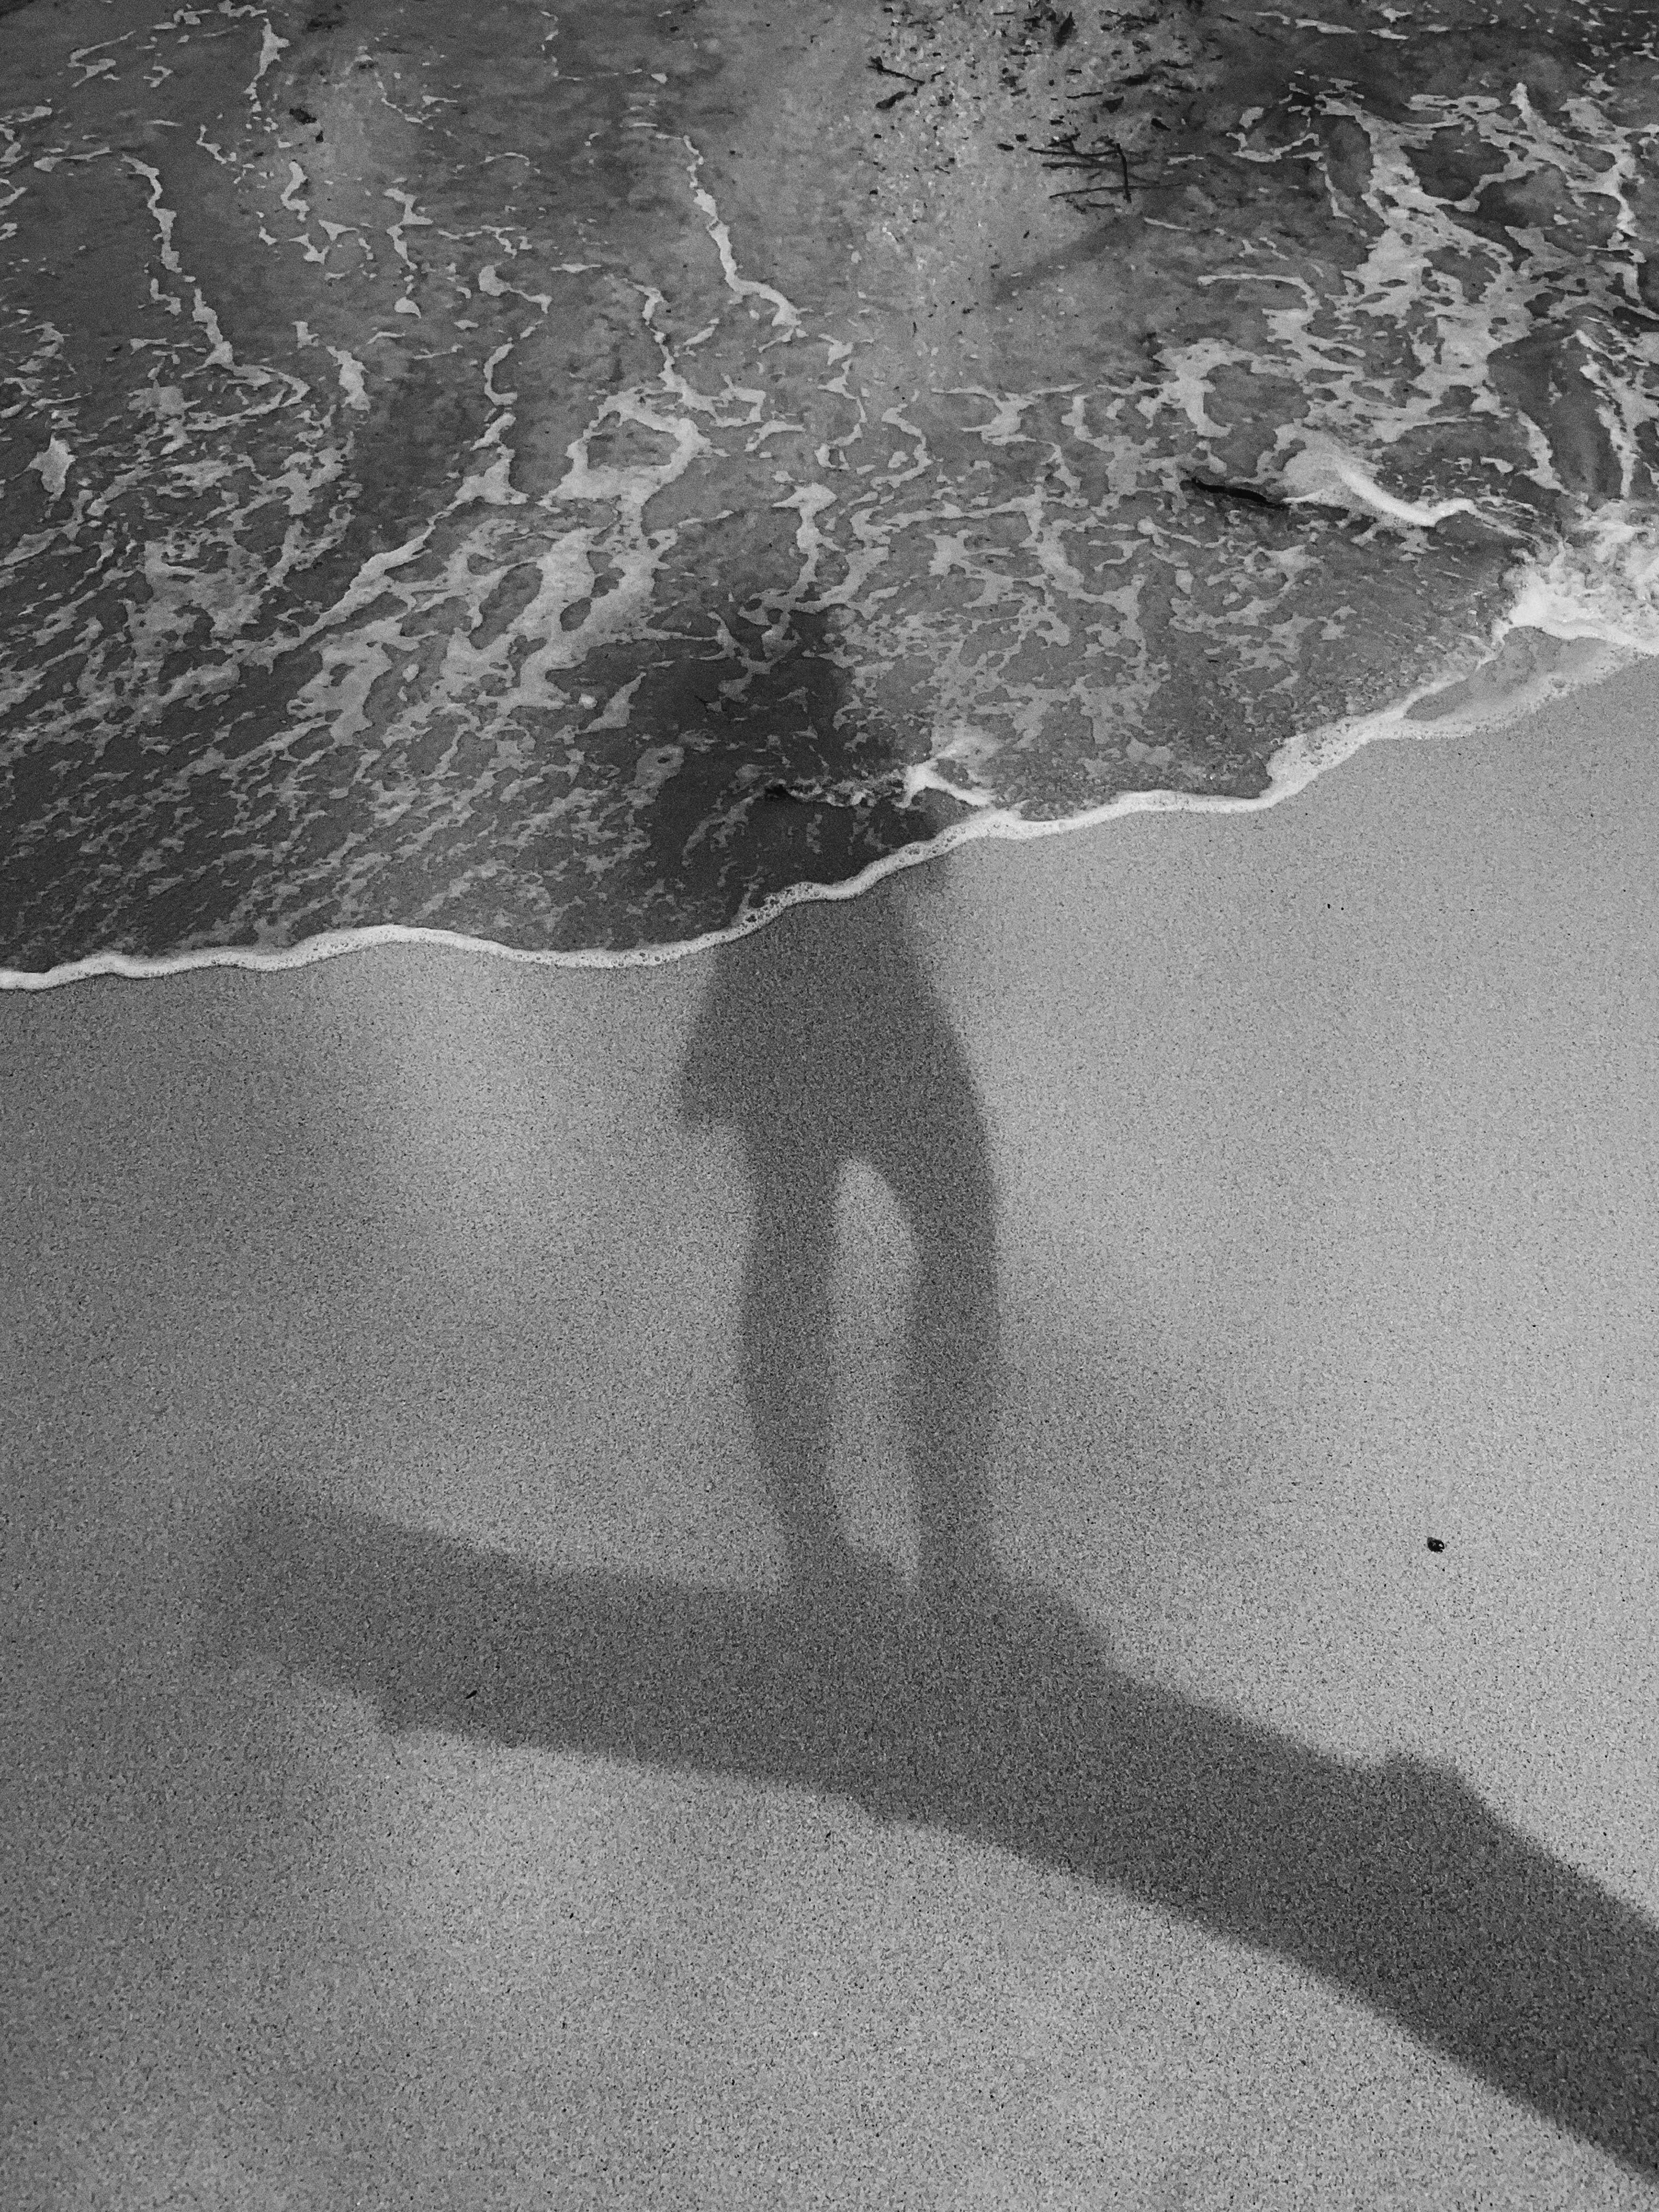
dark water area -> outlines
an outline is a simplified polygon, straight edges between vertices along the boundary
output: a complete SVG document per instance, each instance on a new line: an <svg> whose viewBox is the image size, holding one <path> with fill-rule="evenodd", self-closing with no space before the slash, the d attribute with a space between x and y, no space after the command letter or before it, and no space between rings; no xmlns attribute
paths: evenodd
<svg viewBox="0 0 1659 2212"><path fill-rule="evenodd" d="M623 957L733 929L803 884L837 885L945 836L1087 820L1130 799L1256 800L1292 787L1370 717L1573 672L1595 648L1656 649L1654 365L1659 362L1659 18L1639 4L1126 5L997 9L970 0L764 8L746 0L584 8L365 0L173 9L124 0L35 0L0 16L0 969L18 983L99 956L279 955L328 935L388 926L453 933L538 954Z"/></svg>

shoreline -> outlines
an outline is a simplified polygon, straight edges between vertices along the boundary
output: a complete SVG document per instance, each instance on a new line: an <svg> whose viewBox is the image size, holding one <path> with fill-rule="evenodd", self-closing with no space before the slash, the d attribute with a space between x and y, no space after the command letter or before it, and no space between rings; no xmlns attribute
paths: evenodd
<svg viewBox="0 0 1659 2212"><path fill-rule="evenodd" d="M1454 739L1510 729L1549 705L1596 689L1659 653L1606 635L1510 618L1497 627L1488 656L1467 670L1448 671L1377 713L1322 726L1292 738L1269 761L1269 787L1254 799L1211 796L1164 790L1121 793L1099 807L1054 821L1031 822L983 800L940 776L932 762L904 772L906 804L932 790L982 811L943 826L927 842L889 854L840 884L801 883L772 896L727 929L673 943L568 951L510 945L435 927L388 923L321 933L286 948L207 947L155 957L99 951L40 972L0 967L0 993L46 991L105 975L147 981L213 968L281 973L380 945L420 945L554 969L605 969L661 966L707 953L763 930L793 908L859 898L891 878L934 862L981 840L1016 842L1089 832L1138 814L1255 814L1296 797L1372 744ZM1489 680L1503 665L1506 643L1525 629L1519 681ZM1422 709L1461 695L1465 698L1430 715Z"/></svg>

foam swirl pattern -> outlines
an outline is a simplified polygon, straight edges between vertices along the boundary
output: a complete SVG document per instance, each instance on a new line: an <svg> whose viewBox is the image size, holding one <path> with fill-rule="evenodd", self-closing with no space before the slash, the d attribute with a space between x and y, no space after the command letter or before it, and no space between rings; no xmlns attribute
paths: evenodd
<svg viewBox="0 0 1659 2212"><path fill-rule="evenodd" d="M66 3L0 15L0 240L9 258L0 343L0 970L26 984L112 963L289 958L385 927L457 934L539 957L641 958L750 924L783 898L847 888L960 835L1044 831L1130 805L1262 804L1373 733L1490 714L1659 645L1654 374L1659 347L1659 64L1651 13L1619 4L1329 2L1316 17L1253 4L995 10L978 0L762 10L746 0L569 10L489 0L459 15L404 0Z"/></svg>

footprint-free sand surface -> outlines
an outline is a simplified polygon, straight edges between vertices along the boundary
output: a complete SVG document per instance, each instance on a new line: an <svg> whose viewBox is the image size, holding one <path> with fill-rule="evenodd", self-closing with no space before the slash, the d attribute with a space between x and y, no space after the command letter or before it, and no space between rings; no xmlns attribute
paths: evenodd
<svg viewBox="0 0 1659 2212"><path fill-rule="evenodd" d="M1283 806L1250 817L1146 816L1030 845L983 845L672 966L599 974L392 946L289 972L93 981L0 1000L5 1553L5 2171L18 2208L179 2206L1637 2206L1659 2185L1659 1527L1651 1372L1659 1305L1658 678L1639 668L1503 732L1373 746ZM872 1563L809 1617L781 1594L794 1449L823 1422L846 1527ZM996 1575L937 1638L896 1587L917 1565L912 1474Z"/></svg>

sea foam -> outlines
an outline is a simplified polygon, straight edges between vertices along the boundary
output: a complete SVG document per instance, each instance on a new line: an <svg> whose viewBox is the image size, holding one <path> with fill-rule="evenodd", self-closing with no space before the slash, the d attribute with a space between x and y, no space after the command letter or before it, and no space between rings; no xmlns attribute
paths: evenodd
<svg viewBox="0 0 1659 2212"><path fill-rule="evenodd" d="M0 983L305 961L365 943L417 938L581 965L666 959L975 837L1048 836L1135 811L1272 805L1368 742L1488 726L1659 648L1654 368L1659 362L1659 63L1636 11L1564 3L1496 27L1463 0L1413 12L1349 0L1322 15L1109 7L1088 23L937 1L745 40L738 9L617 9L542 36L507 5L479 12L464 46L397 52L390 9L281 37L263 8L225 3L216 42L115 0L90 74L79 15L28 28L42 98L0 115L0 194L12 265L5 367L14 465L0 507L0 792L9 847L0 895ZM66 242L98 239L84 278Z"/></svg>

